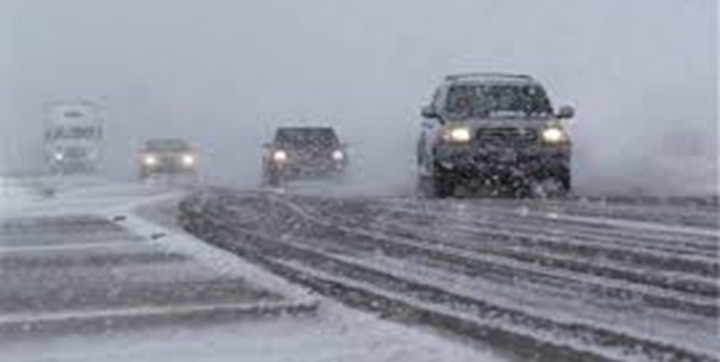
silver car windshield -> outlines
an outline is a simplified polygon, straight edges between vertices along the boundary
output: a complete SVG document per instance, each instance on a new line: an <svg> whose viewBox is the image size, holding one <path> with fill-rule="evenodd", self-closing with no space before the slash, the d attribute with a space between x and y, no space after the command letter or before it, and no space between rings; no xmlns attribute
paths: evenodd
<svg viewBox="0 0 720 362"><path fill-rule="evenodd" d="M327 148L336 146L339 142L335 132L330 128L284 128L279 130L278 129L275 139L275 143L286 147L303 148L303 147L318 148Z"/></svg>

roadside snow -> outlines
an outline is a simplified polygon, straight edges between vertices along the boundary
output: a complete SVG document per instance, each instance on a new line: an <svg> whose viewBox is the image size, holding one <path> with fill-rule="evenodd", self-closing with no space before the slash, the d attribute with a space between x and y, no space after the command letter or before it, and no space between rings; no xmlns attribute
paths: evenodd
<svg viewBox="0 0 720 362"><path fill-rule="evenodd" d="M477 350L452 344L430 334L400 326L382 322L372 318L332 307L326 309L320 317L302 319L290 318L276 321L228 324L221 326L149 330L124 334L81 337L65 337L44 341L41 349L34 343L18 343L3 347L0 361L71 361L75 362L118 361L153 362L161 361L232 362L385 362L408 361L426 362L445 361L499 361L497 357Z"/></svg>
<svg viewBox="0 0 720 362"><path fill-rule="evenodd" d="M40 199L40 194L34 194L30 188L17 180L0 178L0 217L21 206L33 201Z"/></svg>
<svg viewBox="0 0 720 362"><path fill-rule="evenodd" d="M74 215L97 215L107 219L121 215L126 217L120 224L136 234L149 240L151 235L163 235L150 243L172 252L183 254L223 275L240 275L254 283L272 290L280 290L293 298L320 300L319 312L311 316L288 316L275 319L235 320L217 324L177 324L172 327L160 327L94 334L39 336L0 342L0 361L140 361L155 362L161 360L211 362L238 361L261 362L307 362L474 361L501 361L506 359L473 344L447 338L429 331L384 321L318 297L230 254L218 250L170 225L161 225L155 220L146 220L135 210L158 203L172 203L185 193L183 189L156 185L124 184L82 180L59 179L49 182L16 182L2 179L1 217L18 217ZM36 193L37 185L54 188L55 194L47 198Z"/></svg>
<svg viewBox="0 0 720 362"><path fill-rule="evenodd" d="M129 217L121 224L137 235L165 234L169 236L153 241L154 244L164 249L169 253L175 253L188 256L207 267L211 268L220 275L234 277L241 277L263 287L289 297L294 301L302 303L313 303L315 299L306 289L301 288L240 259L234 255L214 247L187 234L179 228L144 220L136 215L140 213L156 220L166 215L157 215L164 210L153 209L153 205L162 205L174 206L180 197L171 196L162 201L153 200L135 203L135 208L131 210L121 208L114 210L114 214L122 214Z"/></svg>
<svg viewBox="0 0 720 362"><path fill-rule="evenodd" d="M140 201L149 202L163 200L171 196L177 197L185 192L181 189L158 184L141 184L112 182L98 178L81 176L63 177L54 176L23 179L0 179L0 217L29 216L80 215L102 214L106 211L125 206L130 206Z"/></svg>

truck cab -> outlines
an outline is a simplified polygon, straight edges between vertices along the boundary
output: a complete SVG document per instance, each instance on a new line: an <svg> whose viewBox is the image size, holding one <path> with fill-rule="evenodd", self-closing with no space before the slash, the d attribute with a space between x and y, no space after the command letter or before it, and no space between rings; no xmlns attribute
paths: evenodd
<svg viewBox="0 0 720 362"><path fill-rule="evenodd" d="M101 124L97 118L97 113L91 104L54 104L49 108L46 122L44 142L45 148L45 161L51 174L91 173L96 171L100 160L103 135Z"/></svg>

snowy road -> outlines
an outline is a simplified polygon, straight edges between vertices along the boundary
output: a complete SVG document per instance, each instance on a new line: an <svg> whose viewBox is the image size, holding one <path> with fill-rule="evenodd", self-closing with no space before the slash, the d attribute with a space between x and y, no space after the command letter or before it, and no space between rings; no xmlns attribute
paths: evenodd
<svg viewBox="0 0 720 362"><path fill-rule="evenodd" d="M473 200L428 200L412 198L346 198L314 196L272 191L250 192L211 190L196 194L181 205L186 229L213 243L262 264L281 275L348 303L391 319L426 325L482 340L494 346L510 350L521 359L560 360L714 361L720 357L718 326L720 287L717 282L720 272L717 200L635 199L544 201Z"/></svg>
<svg viewBox="0 0 720 362"><path fill-rule="evenodd" d="M374 317L349 310L333 301L324 299L192 237L175 226L175 202L188 191L175 186L124 184L88 179L52 179L17 182L2 180L0 218L0 361L159 361L346 361L350 362L410 360L417 361L507 361L469 343L451 341L432 333L382 321Z"/></svg>

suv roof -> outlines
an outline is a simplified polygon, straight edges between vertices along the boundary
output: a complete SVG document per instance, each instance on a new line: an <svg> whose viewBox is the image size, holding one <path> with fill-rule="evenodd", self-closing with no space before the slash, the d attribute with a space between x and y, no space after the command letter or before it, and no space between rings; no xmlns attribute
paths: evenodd
<svg viewBox="0 0 720 362"><path fill-rule="evenodd" d="M319 125L284 125L286 126L281 126L276 129L277 131L282 130L299 130L297 131L306 130L333 130L333 127L329 126Z"/></svg>
<svg viewBox="0 0 720 362"><path fill-rule="evenodd" d="M444 78L447 83L501 83L505 84L509 83L532 84L537 84L537 81L532 77L528 75L507 73L491 72L481 72L477 73L468 73L449 75Z"/></svg>

